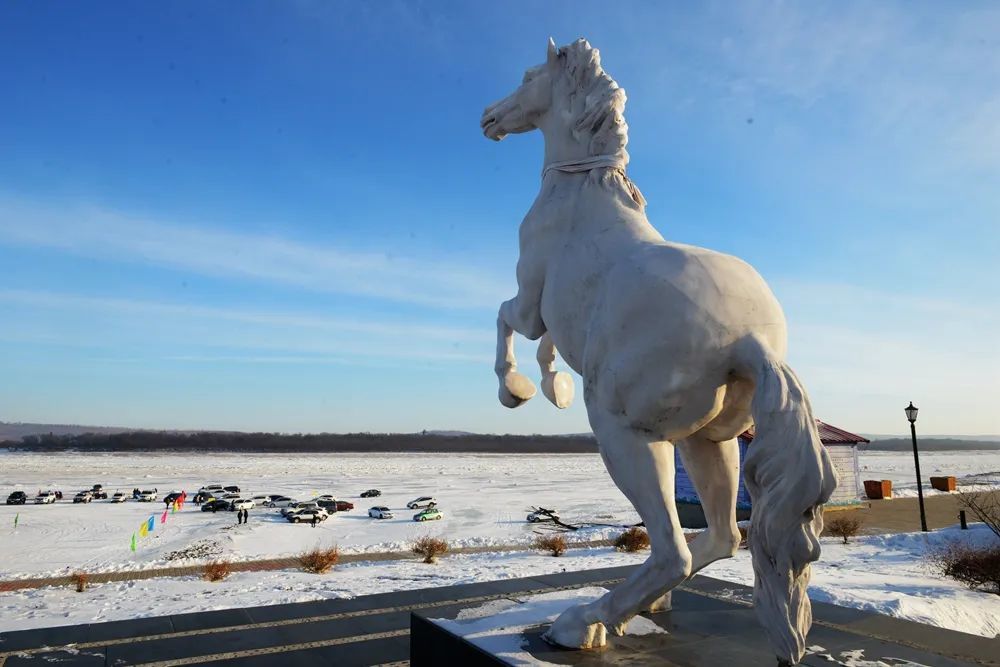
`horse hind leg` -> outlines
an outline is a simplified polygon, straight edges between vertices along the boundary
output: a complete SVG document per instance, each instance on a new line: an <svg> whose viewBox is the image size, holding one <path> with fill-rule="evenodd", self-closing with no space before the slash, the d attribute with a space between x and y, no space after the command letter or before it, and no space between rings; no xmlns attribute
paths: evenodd
<svg viewBox="0 0 1000 667"><path fill-rule="evenodd" d="M633 505L645 523L651 542L651 555L626 581L594 602L570 608L560 615L546 634L546 638L553 643L573 648L591 648L605 645L605 627L618 635L622 635L629 620L689 576L691 568L691 556L678 520L674 500L674 450L671 443L650 441L649 435L620 424L614 416L602 415L596 418L592 414L591 421L600 446L601 453L612 479Z"/></svg>

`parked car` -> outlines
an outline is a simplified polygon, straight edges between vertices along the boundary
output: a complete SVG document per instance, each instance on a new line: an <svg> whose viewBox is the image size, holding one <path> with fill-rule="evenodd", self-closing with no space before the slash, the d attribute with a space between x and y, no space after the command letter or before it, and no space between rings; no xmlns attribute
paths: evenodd
<svg viewBox="0 0 1000 667"><path fill-rule="evenodd" d="M287 515L286 518L289 522L295 523L312 522L314 518L318 521L323 521L327 519L329 515L321 508L316 508L312 509L303 509L295 511Z"/></svg>
<svg viewBox="0 0 1000 667"><path fill-rule="evenodd" d="M436 506L437 502L433 497L427 496L423 496L409 502L406 506L408 509L429 508Z"/></svg>
<svg viewBox="0 0 1000 667"><path fill-rule="evenodd" d="M207 491L198 491L193 498L194 504L201 504L215 499L215 495L211 492Z"/></svg>
<svg viewBox="0 0 1000 667"><path fill-rule="evenodd" d="M256 495L252 497L252 499L256 505L262 506L266 506L272 499L278 496L266 495Z"/></svg>
<svg viewBox="0 0 1000 667"><path fill-rule="evenodd" d="M91 492L93 499L98 500L107 499L108 497L107 493L103 488L102 484L94 484L91 490Z"/></svg>
<svg viewBox="0 0 1000 667"><path fill-rule="evenodd" d="M340 512L352 510L355 508L354 504L348 501L341 500L337 500L335 503L336 511Z"/></svg>
<svg viewBox="0 0 1000 667"><path fill-rule="evenodd" d="M527 515L527 521L533 523L538 522L555 521L559 521L560 517L556 510L550 510L542 508L538 508Z"/></svg>
<svg viewBox="0 0 1000 667"><path fill-rule="evenodd" d="M381 491L377 489L370 489L361 493L359 497L366 498L377 497L381 496Z"/></svg>
<svg viewBox="0 0 1000 667"><path fill-rule="evenodd" d="M45 491L36 496L34 500L34 504L53 504L56 500L56 494L51 491Z"/></svg>
<svg viewBox="0 0 1000 667"><path fill-rule="evenodd" d="M7 497L6 502L7 505L22 505L26 504L27 500L27 494L23 491L14 491Z"/></svg>
<svg viewBox="0 0 1000 667"><path fill-rule="evenodd" d="M223 490L223 486L220 484L210 484L200 488L198 492L205 492L213 495L217 493L221 493Z"/></svg>
<svg viewBox="0 0 1000 667"><path fill-rule="evenodd" d="M285 508L296 503L295 499L285 496L274 496L266 505L267 507L274 508Z"/></svg>
<svg viewBox="0 0 1000 667"><path fill-rule="evenodd" d="M440 510L432 507L423 510L420 512L414 515L413 520L420 522L430 520L439 520L444 517Z"/></svg>
<svg viewBox="0 0 1000 667"><path fill-rule="evenodd" d="M238 493L229 492L222 495L221 498L228 500L233 500L241 498L240 494Z"/></svg>
<svg viewBox="0 0 1000 667"><path fill-rule="evenodd" d="M155 502L158 495L156 491L152 490L142 490L137 499L140 502Z"/></svg>
<svg viewBox="0 0 1000 667"><path fill-rule="evenodd" d="M210 511L226 511L230 510L230 501L222 499L213 499L202 504L201 511L207 512Z"/></svg>
<svg viewBox="0 0 1000 667"><path fill-rule="evenodd" d="M329 513L334 513L338 511L337 506L338 501L332 499L326 498L320 498L314 501L316 504L324 509Z"/></svg>
<svg viewBox="0 0 1000 667"><path fill-rule="evenodd" d="M369 508L368 513L369 517L379 519L392 519L393 515L388 507L379 506Z"/></svg>
<svg viewBox="0 0 1000 667"><path fill-rule="evenodd" d="M288 506L281 510L281 514L285 516L300 510L305 510L320 509L329 514L325 509L316 502L310 501L306 501L304 502L299 502Z"/></svg>
<svg viewBox="0 0 1000 667"><path fill-rule="evenodd" d="M237 498L230 502L230 510L234 511L241 510L249 510L254 508L254 504L253 500L249 499Z"/></svg>
<svg viewBox="0 0 1000 667"><path fill-rule="evenodd" d="M171 492L165 496L163 500L166 505L169 505L181 498L183 494L180 492Z"/></svg>
<svg viewBox="0 0 1000 667"><path fill-rule="evenodd" d="M112 496L111 501L113 503L122 503L126 501L127 497L126 493L117 492Z"/></svg>
<svg viewBox="0 0 1000 667"><path fill-rule="evenodd" d="M93 493L89 490L85 490L76 494L73 500L74 503L90 503L93 499Z"/></svg>
<svg viewBox="0 0 1000 667"><path fill-rule="evenodd" d="M239 486L233 485L229 486L225 486L222 490L227 492L234 493L240 493L241 490Z"/></svg>

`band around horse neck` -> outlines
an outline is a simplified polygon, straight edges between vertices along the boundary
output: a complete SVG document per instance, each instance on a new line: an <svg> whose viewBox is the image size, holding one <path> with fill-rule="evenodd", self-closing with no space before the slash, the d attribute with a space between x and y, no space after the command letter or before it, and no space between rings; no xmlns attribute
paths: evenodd
<svg viewBox="0 0 1000 667"><path fill-rule="evenodd" d="M554 170L569 173L576 173L588 171L597 168L608 167L612 168L625 169L627 162L626 158L621 155L609 155L600 155L577 159L553 162L545 166L542 173L543 181L548 172Z"/></svg>

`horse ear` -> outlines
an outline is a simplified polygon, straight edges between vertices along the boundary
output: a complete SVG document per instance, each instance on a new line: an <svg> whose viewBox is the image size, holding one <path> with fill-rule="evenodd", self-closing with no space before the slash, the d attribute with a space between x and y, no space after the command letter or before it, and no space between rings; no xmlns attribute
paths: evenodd
<svg viewBox="0 0 1000 667"><path fill-rule="evenodd" d="M547 64L557 64L559 52L551 36L548 41L547 52Z"/></svg>

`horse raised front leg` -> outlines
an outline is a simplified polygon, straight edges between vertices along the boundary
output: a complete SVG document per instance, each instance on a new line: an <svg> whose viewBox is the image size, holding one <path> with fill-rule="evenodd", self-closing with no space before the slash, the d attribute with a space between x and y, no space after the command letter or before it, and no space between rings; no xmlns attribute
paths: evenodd
<svg viewBox="0 0 1000 667"><path fill-rule="evenodd" d="M674 473L673 446L668 442L649 442L649 435L620 424L615 416L604 414L598 418L591 414L591 423L598 440L601 453L612 479L633 505L646 525L651 540L651 553L648 559L623 583L596 601L568 609L557 618L545 636L552 643L573 648L597 648L605 644L605 628L617 635L624 634L628 621L685 579L691 572L691 556L678 520L674 500Z"/></svg>
<svg viewBox="0 0 1000 667"><path fill-rule="evenodd" d="M495 369L499 382L498 398L503 406L510 408L516 408L534 396L536 392L534 384L525 376L517 372L517 363L513 347L513 329L509 326L504 318L504 310L502 306L497 321L497 348Z"/></svg>
<svg viewBox="0 0 1000 667"><path fill-rule="evenodd" d="M575 388L572 376L565 372L556 370L554 364L557 352L549 334L547 332L540 340L536 356L542 373L541 387L543 393L548 400L558 408L565 409L572 404L575 394Z"/></svg>

